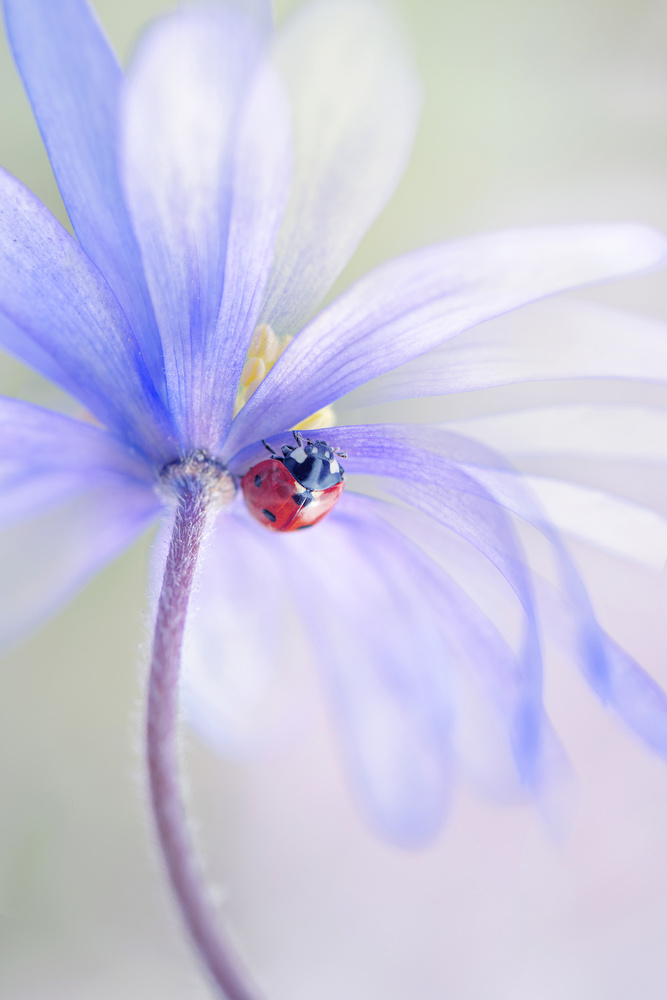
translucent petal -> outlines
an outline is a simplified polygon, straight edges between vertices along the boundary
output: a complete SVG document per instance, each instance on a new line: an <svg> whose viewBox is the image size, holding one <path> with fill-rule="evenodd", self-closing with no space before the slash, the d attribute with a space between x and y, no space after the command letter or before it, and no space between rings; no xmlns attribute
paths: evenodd
<svg viewBox="0 0 667 1000"><path fill-rule="evenodd" d="M665 255L665 241L654 231L633 225L599 226L515 230L468 238L414 252L381 265L346 291L307 326L285 352L234 421L226 452L228 456L253 440L298 425L299 421L373 378L427 352L470 327L543 296L592 282L628 274L659 263Z"/></svg>
<svg viewBox="0 0 667 1000"><path fill-rule="evenodd" d="M129 68L123 100L121 126L121 157L123 182L162 339L169 406L179 426L183 440L192 446L211 446L212 442L199 439L200 385L206 374L205 346L216 325L223 292L232 199L234 167L234 142L240 109L260 59L264 43L256 25L232 5L214 4L181 8L157 21L144 35Z"/></svg>
<svg viewBox="0 0 667 1000"><path fill-rule="evenodd" d="M126 486L132 490L143 488L157 506L157 497L153 494L154 480L151 468L119 441L99 428L18 400L0 398L0 525L6 526L82 491L106 485L118 490Z"/></svg>
<svg viewBox="0 0 667 1000"><path fill-rule="evenodd" d="M661 572L667 558L667 518L641 504L595 489L547 477L523 474L521 480L536 498L545 516L559 531L618 557L635 562L655 572ZM475 476L500 498L513 490L517 480L516 475L503 473L486 474L479 472Z"/></svg>
<svg viewBox="0 0 667 1000"><path fill-rule="evenodd" d="M467 391L518 382L581 378L610 378L667 381L667 328L660 321L588 302L572 300L557 300L532 304L515 313L495 318L354 390L344 401L350 408L415 397Z"/></svg>
<svg viewBox="0 0 667 1000"><path fill-rule="evenodd" d="M289 208L280 235L262 317L282 335L294 335L311 316L355 250L362 236L391 196L408 160L419 111L419 92L406 56L400 30L385 9L363 0L320 0L301 6L277 36L273 57L289 88L293 110L296 169Z"/></svg>
<svg viewBox="0 0 667 1000"><path fill-rule="evenodd" d="M78 245L39 201L25 187L8 174L0 170L0 345L75 396L102 422L154 457L169 453L171 433L168 420L125 315L102 276Z"/></svg>
<svg viewBox="0 0 667 1000"><path fill-rule="evenodd" d="M157 513L157 500L149 488L127 482L122 485L82 486L67 499L30 511L25 519L0 527L0 560L4 569L0 581L0 645L13 642L54 612L100 567L115 557L146 529ZM41 488L40 477L35 477L34 488L37 493Z"/></svg>
<svg viewBox="0 0 667 1000"><path fill-rule="evenodd" d="M64 202L79 242L109 283L131 324L156 384L162 379L162 352L138 250L122 194L117 170L116 147L119 97L123 73L87 0L5 0L5 13L10 44L41 131Z"/></svg>
<svg viewBox="0 0 667 1000"><path fill-rule="evenodd" d="M311 659L299 634L298 619L279 559L280 545L271 545L272 538L252 523L241 502L218 516L199 569L197 587L187 624L182 699L185 716L191 726L217 750L224 753L252 752L281 740L299 730L307 715L308 685L303 668Z"/></svg>
<svg viewBox="0 0 667 1000"><path fill-rule="evenodd" d="M667 694L633 658L609 636L604 634L606 656L609 669L609 683L606 694L607 706L650 750L667 760ZM576 636L572 628L572 608L546 581L539 581L538 593L542 614L551 634L568 657L577 662L577 657L572 655L576 647Z"/></svg>
<svg viewBox="0 0 667 1000"><path fill-rule="evenodd" d="M343 740L345 756L361 804L373 824L392 839L411 844L433 837L443 819L451 781L449 737L452 716L440 626L421 593L422 585L405 577L411 571L383 539L377 517L362 524L352 510L346 518L343 500L338 511L315 531L285 535L269 532L252 522L242 505L219 516L200 575L196 604L188 628L183 696L188 717L197 730L217 748L228 752L259 745L275 735L275 715L265 709L277 703L270 684L303 659L321 667ZM299 723L297 701L297 713L283 714L283 723ZM304 630L311 643L304 648Z"/></svg>
<svg viewBox="0 0 667 1000"><path fill-rule="evenodd" d="M530 792L551 831L561 835L570 822L572 773L567 757L546 716L541 721L540 755L529 787L524 780L525 766L514 740L514 721L523 697L521 667L512 644L482 609L484 602L502 621L504 632L514 616L507 604L508 588L502 588L502 577L479 556L474 547L415 510L364 497L363 508L401 533L390 541L413 564L437 610L439 623L451 652L455 675L456 716L453 733L453 746L466 778L485 794L503 801L521 801ZM467 589L461 586L460 569ZM421 548L421 557L412 547Z"/></svg>
<svg viewBox="0 0 667 1000"><path fill-rule="evenodd" d="M533 455L566 455L615 459L660 464L667 463L667 411L640 406L593 404L569 404L571 405L535 407L484 417L452 421L449 425L451 430L471 437L514 458Z"/></svg>
<svg viewBox="0 0 667 1000"><path fill-rule="evenodd" d="M201 389L207 408L202 415L202 422L207 419L201 434L201 440L214 440L217 444L226 437L249 344L256 327L279 224L283 216L291 175L291 133L287 101L281 82L270 65L265 65L258 74L241 113L235 148L229 228L222 299L216 325L204 346L205 361Z"/></svg>
<svg viewBox="0 0 667 1000"><path fill-rule="evenodd" d="M371 823L387 838L406 844L420 844L432 838L442 826L450 793L452 761L450 743L452 719L451 658L426 588L376 519L365 517L344 497L331 517L313 530L280 540L286 569L290 574L340 734L349 773L358 798Z"/></svg>

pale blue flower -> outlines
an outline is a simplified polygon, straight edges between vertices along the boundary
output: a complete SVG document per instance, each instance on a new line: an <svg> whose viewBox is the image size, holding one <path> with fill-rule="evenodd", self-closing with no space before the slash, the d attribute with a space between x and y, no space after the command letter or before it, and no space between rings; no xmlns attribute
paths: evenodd
<svg viewBox="0 0 667 1000"><path fill-rule="evenodd" d="M382 264L314 315L396 185L409 155L419 109L418 90L392 19L368 2L317 0L305 5L274 38L267 3L181 7L149 28L124 75L85 0L4 0L8 34L73 227L74 239L17 179L0 173L0 345L78 399L96 424L8 398L0 400L0 509L4 579L0 620L2 640L12 640L53 609L158 518L174 516L163 470L194 454L212 459L238 478L264 454L262 437L278 446L317 412L320 424L343 396L350 407L526 379L614 373L633 362L631 334L615 367L583 337L561 355L556 340L540 354L526 337L503 356L494 329L474 326L545 295L642 270L664 260L666 242L653 231L629 224L526 229L475 236L419 250ZM235 744L235 712L247 709L292 640L283 615L292 599L327 689L358 798L377 829L401 843L421 843L438 832L446 812L460 747L462 688L467 685L485 705L498 752L514 771L518 787L539 795L561 752L543 714L540 641L534 587L512 519L521 516L547 535L560 570L564 615L573 625L573 647L592 686L655 750L667 756L667 709L663 694L599 629L573 564L533 495L494 450L450 430L371 424L324 429L317 433L349 454L345 469L382 485L384 500L365 495L369 480L354 481L326 523L299 535L272 535L250 520L239 494L217 517L200 572L198 603L189 625L184 702L190 721L217 746ZM481 595L491 580L507 589L522 625L515 643L483 611ZM468 590L457 576L472 568Z"/></svg>

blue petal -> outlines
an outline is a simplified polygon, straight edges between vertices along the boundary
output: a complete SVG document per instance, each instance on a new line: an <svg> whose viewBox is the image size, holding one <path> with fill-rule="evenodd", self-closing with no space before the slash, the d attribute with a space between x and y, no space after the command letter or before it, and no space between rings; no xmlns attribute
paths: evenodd
<svg viewBox="0 0 667 1000"><path fill-rule="evenodd" d="M19 400L0 397L0 524L8 524L89 487L101 487L107 484L115 488L125 485L133 489L143 488L158 503L154 495L155 477L151 467L116 438L97 427Z"/></svg>
<svg viewBox="0 0 667 1000"><path fill-rule="evenodd" d="M78 245L47 210L24 186L0 169L0 345L78 398L100 421L161 462L174 455L168 419L122 309L103 278Z"/></svg>
<svg viewBox="0 0 667 1000"><path fill-rule="evenodd" d="M653 752L667 761L667 694L627 652L606 633L602 633L608 671L608 683L605 690L605 705ZM538 593L542 614L553 637L570 659L581 664L577 657L578 636L572 625L574 617L572 603L545 581L540 581ZM584 670L584 675L590 683L590 679Z"/></svg>
<svg viewBox="0 0 667 1000"><path fill-rule="evenodd" d="M161 348L138 249L120 187L117 166L118 105L123 73L90 6L83 0L4 0L7 29L12 49L49 154L54 173L75 232L84 250L108 281L135 332L154 380L160 385L163 369Z"/></svg>
<svg viewBox="0 0 667 1000"><path fill-rule="evenodd" d="M390 198L402 174L410 152L420 110L419 90L406 53L401 31L385 9L363 0L321 0L302 5L278 33L273 50L274 61L288 85L293 113L295 140L295 174L289 207L280 234L262 317L280 334L296 335L313 313L357 247L361 238Z"/></svg>
<svg viewBox="0 0 667 1000"><path fill-rule="evenodd" d="M291 176L291 135L288 106L282 86L271 66L267 64L258 73L241 113L235 144L229 226L222 298L215 326L203 343L204 365L201 382L202 410L200 440L215 442L214 451L226 437L231 420L240 376L245 362L249 342L256 327L279 224L282 218Z"/></svg>
<svg viewBox="0 0 667 1000"><path fill-rule="evenodd" d="M196 598L188 614L183 665L182 705L187 721L213 748L225 754L251 752L272 744L299 730L305 721L308 685L312 680L312 656L299 632L299 616L287 585L280 557L284 549L251 521L241 500L218 516L199 565Z"/></svg>
<svg viewBox="0 0 667 1000"><path fill-rule="evenodd" d="M309 635L342 739L344 755L356 794L371 823L387 838L410 847L432 840L443 824L451 792L452 768L451 732L453 704L451 656L425 582L381 523L344 497L331 517L315 530L268 542L281 547L284 565L299 601L303 624Z"/></svg>
<svg viewBox="0 0 667 1000"><path fill-rule="evenodd" d="M667 761L667 694L636 662L632 657L615 642L609 639L606 646L611 678L609 697L609 705L626 725L655 753Z"/></svg>
<svg viewBox="0 0 667 1000"><path fill-rule="evenodd" d="M341 404L347 408L357 408L402 399L469 391L518 382L582 378L636 379L646 381L667 381L667 329L664 323L647 316L635 315L590 302L567 300L551 300L530 305L511 315L501 316L480 325L354 390Z"/></svg>
<svg viewBox="0 0 667 1000"><path fill-rule="evenodd" d="M155 517L160 507L149 468L109 435L99 429L15 400L0 399L0 559L5 570L0 581L0 644L11 642L59 607L96 569L117 555L139 535Z"/></svg>
<svg viewBox="0 0 667 1000"><path fill-rule="evenodd" d="M588 283L629 274L663 261L667 244L655 231L632 225L598 226L516 230L469 238L417 251L381 265L339 297L304 329L276 364L235 419L225 454L229 456L250 442L291 427L371 379L425 353L473 325L544 296Z"/></svg>
<svg viewBox="0 0 667 1000"><path fill-rule="evenodd" d="M524 699L524 673L514 648L488 616L489 605L507 635L512 635L515 616L507 605L507 589L499 586L499 575L479 555L474 548L417 511L367 497L358 497L346 492L346 504L383 523L388 545L399 552L422 585L447 643L456 676L456 716L454 732L455 754L468 775L485 794L517 801L530 794L549 823L563 829L563 791L570 782L571 768L547 717L542 712L538 758L531 764L532 780L528 786L525 780L527 766L515 737L515 721Z"/></svg>
<svg viewBox="0 0 667 1000"><path fill-rule="evenodd" d="M207 346L215 334L224 289L233 202L235 144L240 112L261 59L264 43L256 26L232 7L223 4L181 8L155 23L141 41L128 71L122 109L121 150L123 181L162 340L168 403L186 446L211 447L215 442L203 437L210 422L210 404L205 389L209 378L220 378L220 371L208 372ZM251 274L250 288L259 277Z"/></svg>

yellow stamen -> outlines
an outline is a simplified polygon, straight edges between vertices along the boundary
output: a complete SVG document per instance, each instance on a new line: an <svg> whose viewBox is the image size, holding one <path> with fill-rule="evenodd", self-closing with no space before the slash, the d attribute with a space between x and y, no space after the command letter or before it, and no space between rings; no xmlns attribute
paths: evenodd
<svg viewBox="0 0 667 1000"><path fill-rule="evenodd" d="M307 430L333 426L336 422L334 409L332 405L327 405L296 425L293 429Z"/></svg>
<svg viewBox="0 0 667 1000"><path fill-rule="evenodd" d="M240 385L246 390L248 397L251 393L247 392L252 383L256 382L259 383L264 377L268 368L261 357L254 356L250 356L246 361L240 377Z"/></svg>
<svg viewBox="0 0 667 1000"><path fill-rule="evenodd" d="M267 324L261 324L256 327L249 346L245 364L241 374L234 410L234 416L239 412L289 344L292 338L288 337L279 338L271 327Z"/></svg>
<svg viewBox="0 0 667 1000"><path fill-rule="evenodd" d="M234 410L234 417L240 411L292 340L290 336L279 338L269 324L259 324L253 334L239 382ZM295 429L310 430L335 425L335 415L332 406L326 406L299 423Z"/></svg>

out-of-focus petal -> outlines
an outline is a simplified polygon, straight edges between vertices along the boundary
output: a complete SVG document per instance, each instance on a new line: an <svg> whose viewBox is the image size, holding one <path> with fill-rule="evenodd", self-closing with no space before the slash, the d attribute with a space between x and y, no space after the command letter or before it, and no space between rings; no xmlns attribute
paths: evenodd
<svg viewBox="0 0 667 1000"><path fill-rule="evenodd" d="M148 527L157 513L157 500L151 490L137 483L82 486L65 499L43 506L40 497L31 505L25 488L26 507L34 507L24 519L0 526L0 561L5 569L0 580L0 644L11 643L55 611L100 567L115 557ZM41 476L36 476L33 482L34 494L40 494L42 487Z"/></svg>
<svg viewBox="0 0 667 1000"><path fill-rule="evenodd" d="M603 637L609 670L609 682L606 701L608 707L650 750L667 760L667 694L645 670L620 646L606 633ZM551 636L570 660L576 661L576 638L572 626L572 607L545 581L538 581L538 595L543 618Z"/></svg>
<svg viewBox="0 0 667 1000"><path fill-rule="evenodd" d="M563 511L568 517L580 511L579 523L566 525L556 511L554 520L564 529L589 541L595 538L608 550L641 563L647 554L649 565L661 567L665 557L664 524L648 513L645 507L653 507L665 514L664 467L667 463L667 413L662 409L626 405L569 404L531 408L484 417L452 421L447 426L456 433L462 433L491 448L501 450L519 471L539 477L532 482L534 490L550 489L549 480L559 479L566 483L580 483L589 488L589 494L555 485L554 490L562 493ZM596 517L596 511L604 518L599 526L589 521L588 513ZM597 530L606 524L611 529L603 540ZM590 535L587 527L589 523L594 531Z"/></svg>
<svg viewBox="0 0 667 1000"><path fill-rule="evenodd" d="M622 460L661 465L667 463L667 412L656 408L627 405L587 404L568 404L560 406L531 407L523 410L453 421L448 425L452 431L467 435L514 459L540 455L557 455Z"/></svg>
<svg viewBox="0 0 667 1000"><path fill-rule="evenodd" d="M381 265L345 292L308 325L285 352L238 415L232 427L227 455L253 440L290 427L369 380L431 350L448 339L485 320L552 293L645 269L664 259L667 245L662 237L652 230L628 224L515 230L468 238L414 252Z"/></svg>
<svg viewBox="0 0 667 1000"><path fill-rule="evenodd" d="M311 663L299 627L298 618L279 559L280 545L271 545L273 539L251 522L241 502L218 516L199 567L197 585L189 614L185 639L182 703L187 721L213 747L223 753L247 752L256 750L300 727L304 709L303 665Z"/></svg>
<svg viewBox="0 0 667 1000"><path fill-rule="evenodd" d="M72 226L84 250L106 278L132 326L154 379L159 385L162 378L162 352L138 249L120 187L116 160L119 97L123 73L87 0L5 0L4 5L9 39L51 161Z"/></svg>
<svg viewBox="0 0 667 1000"><path fill-rule="evenodd" d="M426 587L452 657L456 710L453 732L453 745L462 771L482 793L504 800L522 800L530 793L552 832L562 834L571 819L571 770L567 757L546 716L541 723L540 753L529 787L525 782L525 767L514 740L514 722L523 698L522 671L514 647L513 608L506 603L511 591L501 577L470 544L416 510L364 497L363 509L401 534L388 538L388 544L402 552ZM481 605L485 603L500 615L505 635L494 625ZM448 572L463 568L468 590Z"/></svg>
<svg viewBox="0 0 667 1000"><path fill-rule="evenodd" d="M0 345L75 396L103 423L154 457L161 457L169 444L171 433L167 417L126 318L105 280L71 236L24 186L4 171L0 171Z"/></svg>
<svg viewBox="0 0 667 1000"><path fill-rule="evenodd" d="M149 466L108 433L93 426L18 400L0 398L0 560L5 571L0 579L0 645L12 642L55 610L102 565L116 556L140 534L159 513L160 505Z"/></svg>
<svg viewBox="0 0 667 1000"><path fill-rule="evenodd" d="M339 731L350 776L361 805L372 824L387 838L406 844L419 844L432 838L442 826L450 794L452 763L450 741L452 720L451 657L425 584L376 519L361 516L357 505L344 496L332 516L314 530L279 539L286 571L290 574Z"/></svg>
<svg viewBox="0 0 667 1000"><path fill-rule="evenodd" d="M523 473L520 480L537 500L545 518L559 531L618 557L637 563L655 572L661 572L667 558L667 518L643 505L603 491L545 476L534 476ZM482 483L502 502L521 516L525 515L525 505L513 503L512 496L516 494L516 485L519 480L515 473L476 470L473 474L477 480Z"/></svg>
<svg viewBox="0 0 667 1000"><path fill-rule="evenodd" d="M129 67L122 105L121 142L122 177L163 344L168 402L187 444L210 447L211 442L198 440L198 420L201 409L200 387L205 378L205 346L215 327L223 294L232 198L235 138L241 107L262 54L263 40L257 26L233 5L211 4L202 6L182 7L155 23L144 36Z"/></svg>
<svg viewBox="0 0 667 1000"><path fill-rule="evenodd" d="M5 525L24 518L82 491L107 485L113 488L145 489L148 496L153 496L156 510L158 505L152 472L146 463L128 451L127 447L102 429L22 401L0 397L0 525Z"/></svg>
<svg viewBox="0 0 667 1000"><path fill-rule="evenodd" d="M402 399L468 391L517 382L583 378L604 378L667 381L667 327L658 320L628 313L590 302L571 300L556 300L532 304L514 313L493 319L354 390L345 400L345 406L353 408Z"/></svg>
<svg viewBox="0 0 667 1000"><path fill-rule="evenodd" d="M289 87L293 108L296 166L290 205L281 230L262 318L281 334L295 334L311 316L393 192L408 160L419 111L419 90L407 59L400 31L386 11L364 0L317 0L301 7L276 37L274 59Z"/></svg>

